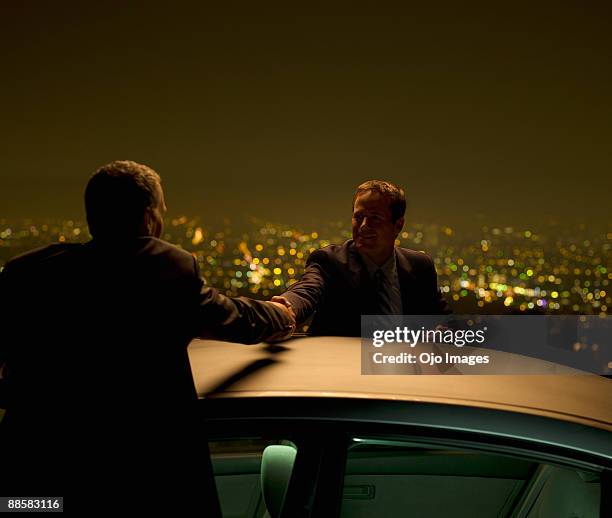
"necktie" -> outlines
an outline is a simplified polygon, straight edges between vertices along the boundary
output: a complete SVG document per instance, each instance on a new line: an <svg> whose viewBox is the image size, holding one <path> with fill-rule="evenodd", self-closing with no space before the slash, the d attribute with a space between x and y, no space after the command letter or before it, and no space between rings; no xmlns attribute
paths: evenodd
<svg viewBox="0 0 612 518"><path fill-rule="evenodd" d="M380 269L378 269L375 274L375 283L377 303L378 314L386 315L393 314L393 311L386 283L386 278L384 272Z"/></svg>

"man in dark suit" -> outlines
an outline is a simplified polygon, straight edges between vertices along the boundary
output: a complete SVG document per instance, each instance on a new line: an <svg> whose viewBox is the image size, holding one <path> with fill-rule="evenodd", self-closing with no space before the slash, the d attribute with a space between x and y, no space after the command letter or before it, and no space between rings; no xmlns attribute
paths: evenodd
<svg viewBox="0 0 612 518"><path fill-rule="evenodd" d="M93 239L85 244L54 244L10 260L0 274L0 313L4 325L0 351L0 365L5 364L6 414L1 426L3 481L20 494L58 494L83 485L96 492L107 491L110 497L137 490L157 491L156 502L175 486L184 496L201 498L207 482L187 471L190 464L205 475L210 467L205 440L194 417L196 396L186 348L194 336L250 343L289 337L296 321L282 304L226 297L204 284L194 256L160 239L166 206L158 174L149 167L129 161L117 161L100 168L89 181L85 194L87 219ZM210 484L208 497L215 498Z"/></svg>
<svg viewBox="0 0 612 518"><path fill-rule="evenodd" d="M332 245L313 252L307 261L305 271L299 282L295 283L283 295L271 299L294 309L298 325L312 317L309 333L320 335L345 336L359 336L361 332L361 315L380 314L402 314L406 315L451 314L451 309L437 288L437 276L433 262L427 254L395 246L395 241L404 224L404 217L406 205L404 191L389 182L374 180L361 184L357 189L353 200L352 239L341 245Z"/></svg>

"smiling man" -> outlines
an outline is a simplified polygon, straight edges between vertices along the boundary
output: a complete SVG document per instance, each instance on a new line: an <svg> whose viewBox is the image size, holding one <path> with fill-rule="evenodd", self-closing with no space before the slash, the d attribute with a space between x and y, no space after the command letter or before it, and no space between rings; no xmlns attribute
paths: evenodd
<svg viewBox="0 0 612 518"><path fill-rule="evenodd" d="M336 336L359 336L361 332L361 315L377 314L382 315L405 314L448 314L452 311L438 289L435 267L430 257L423 253L395 246L395 241L404 224L406 204L404 191L392 183L378 180L370 180L358 186L353 199L352 239L341 245L332 245L316 251L310 255L302 278L280 297L273 297L273 301L290 305L295 312L298 323L302 323L313 317L309 330L312 334Z"/></svg>

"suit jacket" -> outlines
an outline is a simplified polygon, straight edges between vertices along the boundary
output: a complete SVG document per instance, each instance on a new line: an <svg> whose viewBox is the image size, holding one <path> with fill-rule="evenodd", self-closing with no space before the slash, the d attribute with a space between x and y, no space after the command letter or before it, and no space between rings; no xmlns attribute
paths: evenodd
<svg viewBox="0 0 612 518"><path fill-rule="evenodd" d="M193 425L191 409L197 400L186 348L193 337L205 337L249 343L259 342L291 326L285 314L269 303L240 298L227 298L203 283L194 256L157 238L145 237L119 243L55 244L10 260L0 275L0 313L3 324L0 346L0 364L6 362L7 413L2 425L4 438L22 448L16 464L25 466L28 460L38 468L28 467L27 480L49 468L45 483L58 481L57 465L71 463L83 471L83 480L98 466L110 467L114 473L110 480L125 475L125 481L134 480L130 470L154 480L176 479L181 473L158 468L188 455L187 446L193 454L201 441ZM53 491L45 485L41 494L62 492L62 486Z"/></svg>
<svg viewBox="0 0 612 518"><path fill-rule="evenodd" d="M376 314L376 294L366 266L351 239L341 245L332 245L315 251L310 255L302 278L283 294L292 304L299 324L313 316L309 329L309 333L320 335L341 336L359 336L361 332L361 315ZM396 262L401 294L403 313L407 315L450 314L452 310L437 288L437 277L433 261L426 254L403 248L396 247Z"/></svg>

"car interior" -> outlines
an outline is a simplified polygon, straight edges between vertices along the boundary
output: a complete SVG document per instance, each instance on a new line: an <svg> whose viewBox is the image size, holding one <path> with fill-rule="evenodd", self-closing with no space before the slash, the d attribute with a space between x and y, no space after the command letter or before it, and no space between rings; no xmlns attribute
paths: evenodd
<svg viewBox="0 0 612 518"><path fill-rule="evenodd" d="M397 517L434 517L585 518L600 517L600 477L598 472L566 465L547 463L521 456L441 444L373 437L354 437L348 441L339 517L344 518ZM211 442L210 446L215 479L224 518L279 518L299 448L289 440L242 439Z"/></svg>

